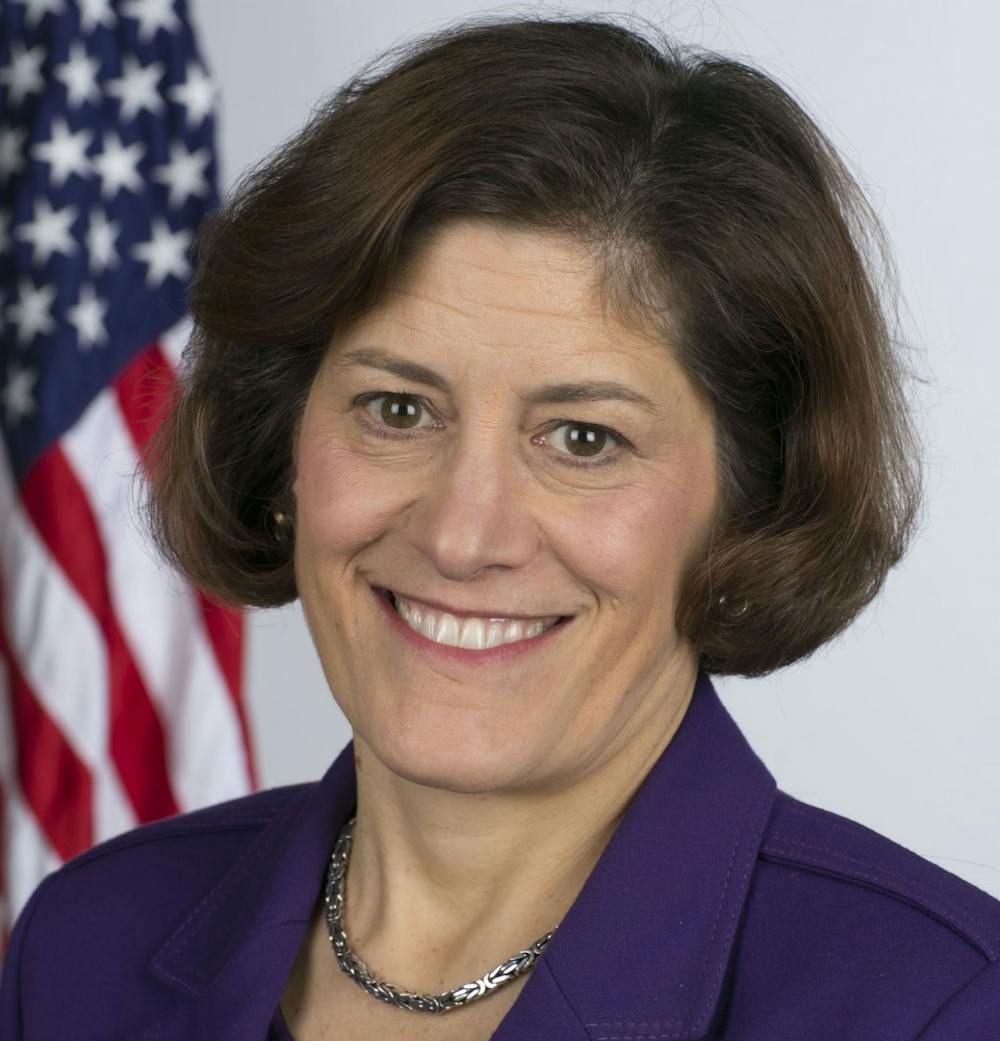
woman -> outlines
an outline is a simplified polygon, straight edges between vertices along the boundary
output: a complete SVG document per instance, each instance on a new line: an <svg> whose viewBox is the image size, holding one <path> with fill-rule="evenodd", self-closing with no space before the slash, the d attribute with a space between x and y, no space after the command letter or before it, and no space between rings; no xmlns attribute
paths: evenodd
<svg viewBox="0 0 1000 1041"><path fill-rule="evenodd" d="M1000 1036L1000 902L867 828L783 794L720 703L711 675L761 675L804 658L845 628L874 597L911 537L919 496L916 444L876 275L879 225L825 137L781 87L748 66L645 39L610 20L488 19L411 43L388 68L352 79L303 130L246 179L201 237L183 393L151 452L153 529L169 560L228 602L272 607L299 596L331 689L354 735L319 783L277 789L141 828L93 849L46 879L19 918L4 971L0 1018L5 1039L419 1039L597 1041L640 1039L986 1041Z"/></svg>

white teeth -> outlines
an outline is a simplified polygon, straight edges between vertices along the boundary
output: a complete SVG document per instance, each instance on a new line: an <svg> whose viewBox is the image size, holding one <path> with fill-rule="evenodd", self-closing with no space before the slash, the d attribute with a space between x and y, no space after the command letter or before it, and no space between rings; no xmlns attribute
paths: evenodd
<svg viewBox="0 0 1000 1041"><path fill-rule="evenodd" d="M418 629L421 633L429 639L435 639L436 624L436 620L434 616L430 611L423 614L420 624L410 621L411 626Z"/></svg>
<svg viewBox="0 0 1000 1041"><path fill-rule="evenodd" d="M478 650L484 649L485 641L484 623L480 619L473 618L463 621L458 646Z"/></svg>
<svg viewBox="0 0 1000 1041"><path fill-rule="evenodd" d="M438 624L433 637L435 642L442 643L453 646L457 646L459 641L459 624L457 618L446 613L441 613L439 617Z"/></svg>
<svg viewBox="0 0 1000 1041"><path fill-rule="evenodd" d="M557 617L528 621L473 618L460 619L446 612L436 612L413 603L398 595L395 599L397 611L410 627L437 643L471 649L486 649L539 635L557 621Z"/></svg>

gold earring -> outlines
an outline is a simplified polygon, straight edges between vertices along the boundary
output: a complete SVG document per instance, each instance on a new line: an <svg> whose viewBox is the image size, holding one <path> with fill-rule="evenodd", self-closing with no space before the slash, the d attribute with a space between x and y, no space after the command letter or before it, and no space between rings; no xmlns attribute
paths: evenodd
<svg viewBox="0 0 1000 1041"><path fill-rule="evenodd" d="M274 536L278 541L286 544L291 541L292 533L292 523L290 517L282 511L272 511L272 517L274 524Z"/></svg>

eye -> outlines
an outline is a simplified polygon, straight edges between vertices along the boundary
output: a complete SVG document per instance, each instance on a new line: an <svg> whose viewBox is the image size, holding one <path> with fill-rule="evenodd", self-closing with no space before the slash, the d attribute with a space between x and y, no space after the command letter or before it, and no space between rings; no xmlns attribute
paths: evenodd
<svg viewBox="0 0 1000 1041"><path fill-rule="evenodd" d="M549 429L556 435L550 439L550 434L545 434L545 439L555 444L560 454L573 457L573 462L566 461L567 465L589 468L617 463L627 443L625 439L609 428L599 425L566 420L561 420ZM610 443L617 447L609 453L605 451ZM558 447L560 441L567 449Z"/></svg>
<svg viewBox="0 0 1000 1041"><path fill-rule="evenodd" d="M391 437L391 434L385 434L381 427L404 432L408 430L419 429L420 414L428 412L425 403L417 396L401 392L375 392L361 395L356 400L362 407L369 421L373 420L372 427L376 433ZM368 407L380 401L380 405L375 409Z"/></svg>

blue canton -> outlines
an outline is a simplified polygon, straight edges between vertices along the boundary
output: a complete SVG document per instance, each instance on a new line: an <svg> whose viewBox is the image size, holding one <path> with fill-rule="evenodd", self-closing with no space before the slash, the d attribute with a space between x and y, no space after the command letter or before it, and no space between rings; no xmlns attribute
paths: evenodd
<svg viewBox="0 0 1000 1041"><path fill-rule="evenodd" d="M137 355L184 316L196 227L204 213L218 204L214 141L213 90L198 52L184 0L0 0L0 429L18 483L37 458L73 425L92 399Z"/></svg>

